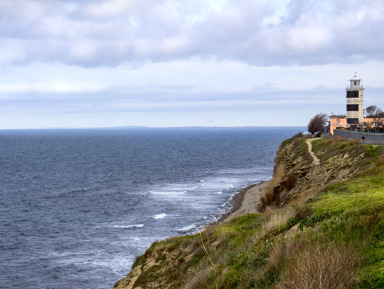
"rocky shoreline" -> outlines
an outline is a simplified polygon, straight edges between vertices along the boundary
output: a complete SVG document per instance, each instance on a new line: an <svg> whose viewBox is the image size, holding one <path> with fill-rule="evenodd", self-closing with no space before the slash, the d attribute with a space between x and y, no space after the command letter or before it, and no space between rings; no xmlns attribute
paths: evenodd
<svg viewBox="0 0 384 289"><path fill-rule="evenodd" d="M239 216L248 214L253 213L258 213L258 207L261 197L268 186L269 181L264 181L248 186L242 189L237 193L233 197L231 201L231 208L227 212L220 216L221 217L215 222L212 224L219 224L223 222L228 222L233 219Z"/></svg>

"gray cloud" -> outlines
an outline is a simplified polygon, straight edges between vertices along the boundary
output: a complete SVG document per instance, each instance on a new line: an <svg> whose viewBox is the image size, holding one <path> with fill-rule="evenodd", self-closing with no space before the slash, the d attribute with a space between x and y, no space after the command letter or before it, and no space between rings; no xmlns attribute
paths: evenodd
<svg viewBox="0 0 384 289"><path fill-rule="evenodd" d="M103 66L116 66L125 63L137 64L148 61L157 62L179 59L187 59L192 57L237 60L253 65L308 65L312 64L361 62L371 59L384 59L384 2L377 0L360 1L346 0L333 1L297 0L290 2L284 15L273 23L266 21L276 13L269 7L251 0L229 1L220 9L209 9L205 1L189 0L129 0L68 1L20 0L3 0L0 4L0 63L21 65L37 62L57 62L88 67Z"/></svg>

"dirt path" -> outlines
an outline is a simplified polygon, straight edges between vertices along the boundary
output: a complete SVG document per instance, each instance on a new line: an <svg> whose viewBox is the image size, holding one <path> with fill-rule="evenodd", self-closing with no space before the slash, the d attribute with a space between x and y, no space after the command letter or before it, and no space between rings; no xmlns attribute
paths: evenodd
<svg viewBox="0 0 384 289"><path fill-rule="evenodd" d="M312 142L315 140L321 139L319 138L309 138L307 139L306 140L306 144L307 142L309 152L313 159L313 162L315 166L316 166L320 165L320 161L312 151Z"/></svg>

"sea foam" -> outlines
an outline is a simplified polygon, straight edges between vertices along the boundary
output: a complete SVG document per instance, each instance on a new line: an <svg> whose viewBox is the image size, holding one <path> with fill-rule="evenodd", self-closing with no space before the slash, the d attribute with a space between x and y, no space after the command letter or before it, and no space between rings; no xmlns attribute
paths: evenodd
<svg viewBox="0 0 384 289"><path fill-rule="evenodd" d="M113 228L121 228L125 229L136 228L143 228L144 226L144 224L133 224L131 225L114 225Z"/></svg>
<svg viewBox="0 0 384 289"><path fill-rule="evenodd" d="M150 191L151 194L158 195L171 195L169 196L176 195L183 195L188 192L186 191Z"/></svg>
<svg viewBox="0 0 384 289"><path fill-rule="evenodd" d="M162 219L166 217L168 215L164 213L160 213L162 214L158 214L154 216L153 215L153 219Z"/></svg>

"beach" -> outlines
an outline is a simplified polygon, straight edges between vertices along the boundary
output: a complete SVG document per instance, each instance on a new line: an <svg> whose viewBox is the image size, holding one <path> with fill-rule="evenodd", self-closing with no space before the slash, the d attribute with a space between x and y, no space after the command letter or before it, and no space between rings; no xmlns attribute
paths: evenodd
<svg viewBox="0 0 384 289"><path fill-rule="evenodd" d="M259 183L248 186L242 189L236 194L232 197L232 205L231 209L220 217L216 223L218 224L224 222L229 222L238 217L244 215L253 213L254 214L259 213L257 208L260 203L261 196L264 194L268 187L269 181L264 181Z"/></svg>

